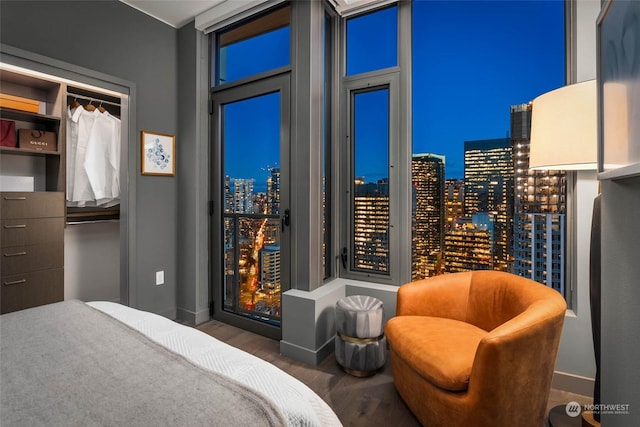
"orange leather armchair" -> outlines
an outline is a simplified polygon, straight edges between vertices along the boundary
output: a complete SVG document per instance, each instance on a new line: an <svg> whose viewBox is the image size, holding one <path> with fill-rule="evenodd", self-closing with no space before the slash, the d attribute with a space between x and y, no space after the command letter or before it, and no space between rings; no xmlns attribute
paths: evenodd
<svg viewBox="0 0 640 427"><path fill-rule="evenodd" d="M385 331L390 348L390 356L395 386L403 399L424 426L520 426L543 426L566 307L565 300L558 292L534 281L508 273L493 271L475 271L442 275L401 286L398 292L396 316L388 321Z"/></svg>

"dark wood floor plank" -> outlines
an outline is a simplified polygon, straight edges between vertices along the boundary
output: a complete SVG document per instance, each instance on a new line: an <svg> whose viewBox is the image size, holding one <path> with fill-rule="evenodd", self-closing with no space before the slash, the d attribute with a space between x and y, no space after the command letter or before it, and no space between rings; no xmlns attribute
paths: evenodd
<svg viewBox="0 0 640 427"><path fill-rule="evenodd" d="M421 425L402 400L395 388L389 363L374 376L365 378L357 378L345 373L336 361L334 355L329 356L315 367L310 366L303 363L281 355L279 342L217 321L213 320L196 327L200 330L220 340L269 362L301 381L309 387L328 403L345 426L384 427L388 426L405 427L417 427ZM592 402L589 397L552 389L548 402L548 409L560 404L575 401L584 405Z"/></svg>

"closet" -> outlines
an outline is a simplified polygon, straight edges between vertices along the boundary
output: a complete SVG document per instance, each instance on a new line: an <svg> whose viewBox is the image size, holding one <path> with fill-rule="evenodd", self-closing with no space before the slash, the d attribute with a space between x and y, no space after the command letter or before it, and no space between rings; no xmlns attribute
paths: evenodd
<svg viewBox="0 0 640 427"><path fill-rule="evenodd" d="M121 101L118 97L91 89L67 84L65 92L64 122L66 134L65 142L66 178L66 215L65 248L66 264L74 266L73 276L65 281L65 295L69 298L77 298L83 300L120 300L120 288L114 278L119 278L120 230L120 164Z"/></svg>
<svg viewBox="0 0 640 427"><path fill-rule="evenodd" d="M0 312L4 313L67 299L129 301L130 251L133 241L129 231L132 219L128 212L131 149L129 145L131 92L136 90L132 83L68 64L47 60L24 51L3 46L0 59L0 91L2 98L0 117L3 121L3 129L15 134L15 145L4 135L0 153L0 246L2 253L0 260ZM75 161L78 139L74 139L73 112L77 117L85 112L100 120L99 132L90 135L92 143L98 141L107 145L92 145L91 162ZM55 144L41 143L37 137L28 145L20 142L21 130L36 135L55 134ZM94 197L74 197L73 185L83 182L90 187ZM11 102L14 98L27 100L35 105L31 111ZM76 175L83 165L85 175L78 180ZM95 187L96 182L105 184L101 187ZM100 155L109 157L101 162ZM92 130L84 124L84 131ZM86 139L81 146L86 150Z"/></svg>
<svg viewBox="0 0 640 427"><path fill-rule="evenodd" d="M67 85L65 114L66 138L66 181L67 221L74 224L119 219L120 191L119 177L121 136L121 111L119 98Z"/></svg>

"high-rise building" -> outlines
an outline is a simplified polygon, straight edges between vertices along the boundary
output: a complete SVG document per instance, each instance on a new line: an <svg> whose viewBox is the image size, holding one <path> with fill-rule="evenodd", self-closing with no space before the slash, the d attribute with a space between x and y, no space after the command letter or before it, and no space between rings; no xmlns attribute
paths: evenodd
<svg viewBox="0 0 640 427"><path fill-rule="evenodd" d="M553 288L564 294L565 288L565 263L563 253L565 246L565 214L551 213L517 213L516 218L516 230L514 240L514 273L537 281Z"/></svg>
<svg viewBox="0 0 640 427"><path fill-rule="evenodd" d="M494 219L494 227L493 270L510 271L513 260L513 228L514 176L513 155L510 137L484 140L465 141L464 195L465 215L469 217L477 213L487 213L492 215Z"/></svg>
<svg viewBox="0 0 640 427"><path fill-rule="evenodd" d="M353 239L354 245L353 256L354 268L359 270L385 273L389 272L389 183L387 179L380 180L376 183L365 183L363 179L357 179L354 185L354 204Z"/></svg>
<svg viewBox="0 0 640 427"><path fill-rule="evenodd" d="M273 167L269 170L270 174L267 180L267 214L279 215L280 211L280 168Z"/></svg>
<svg viewBox="0 0 640 427"><path fill-rule="evenodd" d="M260 251L259 258L260 256L260 289L264 291L272 291L280 289L280 245L265 245Z"/></svg>
<svg viewBox="0 0 640 427"><path fill-rule="evenodd" d="M513 273L530 278L558 290L564 294L565 286L565 271L566 195L566 173L562 171L535 171L529 169L529 153L532 103L511 106L511 130L515 167L514 246L514 258Z"/></svg>
<svg viewBox="0 0 640 427"><path fill-rule="evenodd" d="M231 180L229 176L225 176L224 185L224 213L232 213L235 211L234 206L234 195L231 189Z"/></svg>
<svg viewBox="0 0 640 427"><path fill-rule="evenodd" d="M452 230L445 234L444 243L444 271L450 273L474 270L488 270L493 268L493 240L494 224L490 215L485 213L480 214L474 214L471 218L467 217L459 218L453 223Z"/></svg>
<svg viewBox="0 0 640 427"><path fill-rule="evenodd" d="M445 172L445 157L433 154L414 154L412 160L412 191L413 195L412 212L412 279L415 280L428 277L436 274L437 270L434 266L440 257L443 249L445 204L444 192Z"/></svg>
<svg viewBox="0 0 640 427"><path fill-rule="evenodd" d="M445 206L445 230L450 232L455 220L464 216L464 181L459 179L447 179L445 182L445 195L446 199Z"/></svg>
<svg viewBox="0 0 640 427"><path fill-rule="evenodd" d="M237 178L233 180L234 182L234 213L253 213L253 193L254 179L241 179Z"/></svg>

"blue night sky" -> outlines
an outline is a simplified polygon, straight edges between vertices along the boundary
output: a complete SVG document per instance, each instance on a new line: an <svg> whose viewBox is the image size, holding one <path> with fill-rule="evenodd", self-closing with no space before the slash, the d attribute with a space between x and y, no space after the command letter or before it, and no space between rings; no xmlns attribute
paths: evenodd
<svg viewBox="0 0 640 427"><path fill-rule="evenodd" d="M413 153L429 152L446 156L446 178L461 178L463 174L463 141L505 137L509 131L509 114L511 105L527 103L538 95L564 85L564 4L562 0L524 1L445 1L415 0L413 6ZM228 106L225 110L225 174L233 178L256 178L256 191L263 191L267 175L267 166L279 166L277 97L272 95ZM252 74L260 63L269 64L266 69L288 63L288 49L283 49L284 55L277 57L274 45L286 46L290 32L280 30L251 46L245 42L227 47L227 80ZM377 60L371 52L387 51L382 42L393 38L382 35L377 19L352 21L357 34L349 42L349 70L366 70L369 62ZM388 138L368 134L356 124L361 140L356 142L356 173L366 165L367 182L387 175L388 155L379 156ZM369 103L372 114L386 100ZM366 102L357 115L367 116ZM386 64L390 58L383 56L379 61ZM276 44L268 37L275 37Z"/></svg>
<svg viewBox="0 0 640 427"><path fill-rule="evenodd" d="M413 48L413 153L429 152L446 155L446 174L448 178L463 178L463 141L505 137L510 128L510 106L529 102L540 94L564 85L564 3L560 0L539 1L414 1Z"/></svg>

